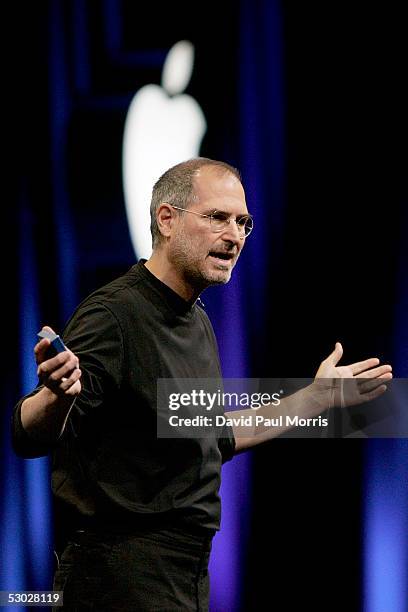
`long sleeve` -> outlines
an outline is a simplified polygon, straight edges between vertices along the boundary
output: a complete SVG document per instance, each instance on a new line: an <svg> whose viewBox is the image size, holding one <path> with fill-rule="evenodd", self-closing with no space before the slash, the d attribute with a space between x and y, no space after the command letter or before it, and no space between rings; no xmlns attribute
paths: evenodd
<svg viewBox="0 0 408 612"><path fill-rule="evenodd" d="M97 303L92 303L80 307L70 320L63 333L64 341L68 348L78 356L82 373L81 381L82 391L75 401L73 411L86 414L92 410L96 410L104 401L107 395L117 390L121 384L123 361L123 343L121 330L115 317L108 308ZM12 443L15 453L19 456L26 458L32 458L47 455L54 447L58 440L47 445L42 444L31 438L24 429L21 420L21 406L24 400L38 392L43 386L39 386L31 393L26 395L18 401L14 409L12 417Z"/></svg>

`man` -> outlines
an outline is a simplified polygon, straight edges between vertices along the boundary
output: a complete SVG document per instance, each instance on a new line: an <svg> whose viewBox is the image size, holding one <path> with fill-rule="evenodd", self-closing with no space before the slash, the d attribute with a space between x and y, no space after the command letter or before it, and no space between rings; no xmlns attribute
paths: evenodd
<svg viewBox="0 0 408 612"><path fill-rule="evenodd" d="M166 439L157 437L156 422L157 379L220 379L221 374L215 337L209 320L196 299L210 285L227 283L253 225L238 172L228 164L198 157L169 169L154 186L151 207L153 254L147 262L140 261L128 273L89 296L76 310L63 333L68 350L50 359L47 355L49 341L45 338L34 347L41 386L17 405L14 416L14 447L21 456L31 457L53 452L52 486L56 502L56 514L66 538L53 588L64 591L64 609L133 610L204 610L208 608L208 562L211 540L220 523L219 489L221 464L236 453L282 433L288 427L223 427L221 434L213 437ZM383 381L391 378L391 366L379 366L376 358L346 367L336 367L343 351L339 343L332 354L320 366L315 383L280 403L280 414L313 417L328 408L327 391L339 392L325 380L357 377L360 383L347 403L360 403L384 392ZM263 416L276 416L276 406L267 405L257 412Z"/></svg>

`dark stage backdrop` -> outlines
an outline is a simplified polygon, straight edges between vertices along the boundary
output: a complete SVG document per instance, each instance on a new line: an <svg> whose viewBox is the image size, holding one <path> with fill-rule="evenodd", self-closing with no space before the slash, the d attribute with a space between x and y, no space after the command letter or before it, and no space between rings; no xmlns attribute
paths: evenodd
<svg viewBox="0 0 408 612"><path fill-rule="evenodd" d="M52 588L52 516L47 459L24 461L12 456L8 425L14 401L36 384L32 353L36 330L46 323L61 331L73 307L92 290L128 269L134 262L124 206L121 171L121 147L126 110L136 90L149 83L159 84L164 59L172 44L186 38L195 44L196 62L187 92L199 102L209 123L200 154L225 160L240 167L255 225L229 286L206 290L203 299L217 334L225 376L310 377L340 339L347 363L373 355L393 364L396 376L408 376L407 212L407 97L405 91L407 50L402 9L351 3L287 3L276 0L146 4L129 0L51 0L39 3L15 2L3 10L7 42L3 53L6 108L4 150L7 162L3 233L5 284L4 354L1 421L0 590ZM281 439L237 458L224 468L222 533L214 540L212 610L297 609L404 612L407 599L407 557L408 447L406 441L312 440Z"/></svg>

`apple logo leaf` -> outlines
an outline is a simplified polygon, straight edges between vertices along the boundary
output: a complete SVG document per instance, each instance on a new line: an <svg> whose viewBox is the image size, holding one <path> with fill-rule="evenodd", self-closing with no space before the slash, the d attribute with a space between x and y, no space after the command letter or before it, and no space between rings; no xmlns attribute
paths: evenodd
<svg viewBox="0 0 408 612"><path fill-rule="evenodd" d="M186 89L191 77L194 61L194 47L191 42L184 40L178 42L172 47L167 56L164 65L162 75L162 85L168 94L172 96L181 93Z"/></svg>

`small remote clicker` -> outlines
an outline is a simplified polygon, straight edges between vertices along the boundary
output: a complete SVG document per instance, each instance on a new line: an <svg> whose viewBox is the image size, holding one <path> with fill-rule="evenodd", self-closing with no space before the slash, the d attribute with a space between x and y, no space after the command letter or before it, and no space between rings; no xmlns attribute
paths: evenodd
<svg viewBox="0 0 408 612"><path fill-rule="evenodd" d="M61 352L66 351L67 349L59 335L49 331L45 330L41 330L37 335L40 340L45 338L50 339L51 343L48 349L48 351L52 357Z"/></svg>

